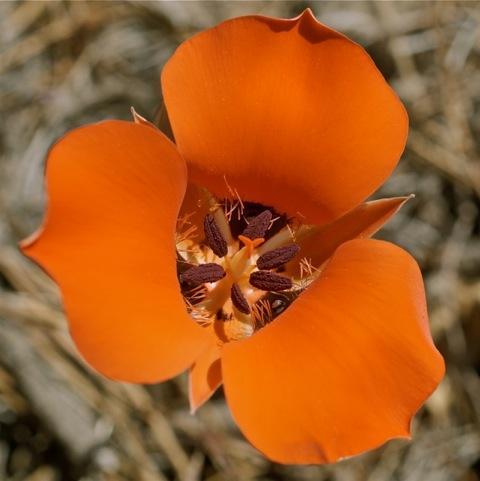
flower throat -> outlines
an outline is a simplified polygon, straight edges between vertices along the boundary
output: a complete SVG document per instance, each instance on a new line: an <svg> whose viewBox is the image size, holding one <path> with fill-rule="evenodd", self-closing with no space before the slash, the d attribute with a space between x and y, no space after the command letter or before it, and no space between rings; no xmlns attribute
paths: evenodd
<svg viewBox="0 0 480 481"><path fill-rule="evenodd" d="M286 264L298 257L300 248L295 239L294 221L285 215L279 214L272 208L257 203L226 200L219 202L210 197L208 210L203 219L203 234L190 219L193 214L187 214L179 219L177 230L177 272L182 294L191 316L201 325L223 325L223 337L227 340L240 339L250 335L273 320L287 308L306 287L304 282L292 279L285 270Z"/></svg>

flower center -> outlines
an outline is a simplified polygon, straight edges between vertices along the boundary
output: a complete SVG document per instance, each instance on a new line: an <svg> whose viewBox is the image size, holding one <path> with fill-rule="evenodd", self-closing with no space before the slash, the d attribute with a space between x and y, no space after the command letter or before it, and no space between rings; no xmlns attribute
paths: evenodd
<svg viewBox="0 0 480 481"><path fill-rule="evenodd" d="M196 213L190 213L180 217L177 229L177 269L180 286L188 311L194 320L203 326L214 325L220 337L227 341L247 337L273 320L287 308L307 286L303 279L293 279L285 269L287 264L298 257L300 249L295 236L299 226L285 215L280 215L272 208L255 203L227 200L220 202L209 195L208 208L203 219L203 233L190 219Z"/></svg>

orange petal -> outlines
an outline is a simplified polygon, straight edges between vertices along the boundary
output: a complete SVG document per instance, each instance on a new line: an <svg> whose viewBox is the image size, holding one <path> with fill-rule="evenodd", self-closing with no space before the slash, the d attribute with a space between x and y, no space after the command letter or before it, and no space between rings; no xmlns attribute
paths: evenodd
<svg viewBox="0 0 480 481"><path fill-rule="evenodd" d="M367 238L375 234L412 196L376 200L364 203L360 205L334 222L322 227L315 227L310 230L305 237L299 240L300 250L296 257L287 265L287 272L294 276L299 274L299 261L305 257L313 267L319 267L332 255L337 247L346 241L358 238Z"/></svg>
<svg viewBox="0 0 480 481"><path fill-rule="evenodd" d="M408 126L407 115L401 103L363 49L342 35L317 22L309 9L292 20L253 16L232 19L193 37L180 46L164 68L162 75L162 89L178 148L186 160L193 180L220 196L228 195L227 181L244 199L274 206L279 211L306 216L308 223L322 224L333 220L356 206L375 190L392 172L404 148Z"/></svg>
<svg viewBox="0 0 480 481"><path fill-rule="evenodd" d="M54 145L49 154L46 175L49 202L43 229L22 246L25 253L44 267L59 284L73 337L80 352L91 365L108 377L135 382L155 382L173 376L190 366L208 341L203 329L196 325L187 313L181 296L176 274L174 233L177 214L186 188L186 171L184 163L171 142L162 134L148 126L122 121L108 121L75 129Z"/></svg>
<svg viewBox="0 0 480 481"><path fill-rule="evenodd" d="M221 350L221 343L212 329L207 329L210 336L210 343L207 349L199 356L190 370L189 377L189 396L191 412L193 413L210 398L222 382L222 377L220 356Z"/></svg>
<svg viewBox="0 0 480 481"><path fill-rule="evenodd" d="M281 463L324 463L360 453L396 437L410 437L410 420L438 384L444 373L444 361L433 344L429 331L423 284L418 266L409 254L393 244L376 240L353 240L342 245L332 257L322 274L298 300L272 323L247 340L226 344L222 353L222 365L225 393L233 415L247 438L268 457Z"/></svg>

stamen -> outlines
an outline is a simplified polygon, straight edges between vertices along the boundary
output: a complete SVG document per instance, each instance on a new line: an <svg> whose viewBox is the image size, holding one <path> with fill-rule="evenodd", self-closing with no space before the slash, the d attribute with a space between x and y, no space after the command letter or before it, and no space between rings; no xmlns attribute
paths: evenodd
<svg viewBox="0 0 480 481"><path fill-rule="evenodd" d="M272 213L268 210L266 210L261 213L252 219L242 233L242 235L251 239L264 238L267 231L270 225L272 218Z"/></svg>
<svg viewBox="0 0 480 481"><path fill-rule="evenodd" d="M274 269L279 267L285 264L294 258L299 251L300 250L299 246L295 244L291 244L283 247L280 247L271 251L265 253L258 258L257 263L257 267L262 270Z"/></svg>
<svg viewBox="0 0 480 481"><path fill-rule="evenodd" d="M227 243L229 245L233 244L233 239L228 218L227 218L223 208L218 202L216 198L213 196L205 189L205 195L211 212L219 229Z"/></svg>
<svg viewBox="0 0 480 481"><path fill-rule="evenodd" d="M252 286L265 291L269 291L278 292L286 290L291 289L292 285L291 279L287 277L267 271L262 270L254 272L250 275L249 281Z"/></svg>
<svg viewBox="0 0 480 481"><path fill-rule="evenodd" d="M219 200L205 189L201 189L202 199L209 208L203 220L204 236L199 235L191 218L194 213L182 214L177 223L177 274L187 311L198 324L204 326L213 325L224 333L224 342L241 339L249 336L271 322L285 310L311 281L313 276L297 281L286 275L286 267L301 251L295 239L304 234L302 230L312 227L299 224L295 218L290 218L267 205L241 200L237 190L227 185L230 194L227 198ZM306 273L305 262L301 262L302 274ZM243 285L248 278L251 285ZM280 275L282 268L285 274Z"/></svg>
<svg viewBox="0 0 480 481"><path fill-rule="evenodd" d="M204 218L204 230L205 234L206 242L215 254L220 257L224 257L228 252L228 248L227 243L220 230L215 220L213 215L209 214Z"/></svg>
<svg viewBox="0 0 480 481"><path fill-rule="evenodd" d="M192 267L180 275L180 281L188 284L195 287L208 282L215 282L223 278L226 274L224 270L220 265L213 263L207 263L201 265Z"/></svg>
<svg viewBox="0 0 480 481"><path fill-rule="evenodd" d="M241 312L245 314L250 314L250 307L247 300L243 294L238 284L234 283L231 288L231 299L234 306Z"/></svg>

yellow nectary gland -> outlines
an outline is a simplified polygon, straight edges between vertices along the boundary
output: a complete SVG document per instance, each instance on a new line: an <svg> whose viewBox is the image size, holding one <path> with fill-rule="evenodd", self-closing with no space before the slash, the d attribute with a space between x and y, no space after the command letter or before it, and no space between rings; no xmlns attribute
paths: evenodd
<svg viewBox="0 0 480 481"><path fill-rule="evenodd" d="M284 265L297 255L299 248L293 241L291 228L286 224L286 216L274 216L271 210L255 204L239 203L240 213L233 217L234 209L223 209L218 202L212 202L212 211L205 216L203 226L204 236L198 235L194 238L195 228L186 226L185 217L181 223L184 232L177 234L177 255L178 275L181 288L189 312L196 321L204 325L215 324L219 337L228 340L242 339L271 321L288 307L304 288L295 284L290 277L279 273ZM285 221L285 226L277 226L273 237L270 231L275 221L281 218ZM255 215L249 215L248 208L254 205Z"/></svg>

